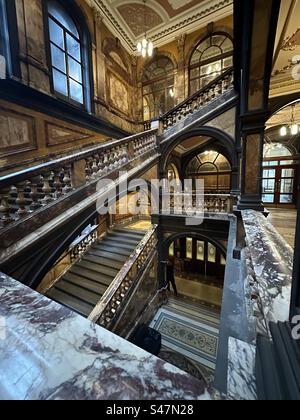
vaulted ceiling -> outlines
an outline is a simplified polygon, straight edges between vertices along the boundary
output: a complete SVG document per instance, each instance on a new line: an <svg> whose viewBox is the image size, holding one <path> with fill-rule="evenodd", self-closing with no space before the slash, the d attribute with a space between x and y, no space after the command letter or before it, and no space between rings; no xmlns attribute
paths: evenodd
<svg viewBox="0 0 300 420"><path fill-rule="evenodd" d="M190 33L205 26L209 23L223 18L233 14L233 0L147 0L145 7L143 0L86 0L92 7L99 11L105 24L112 32L115 36L119 38L126 49L131 53L135 53L137 43L144 34L146 28L148 37L155 43L155 47L159 47L173 40L183 33Z"/></svg>

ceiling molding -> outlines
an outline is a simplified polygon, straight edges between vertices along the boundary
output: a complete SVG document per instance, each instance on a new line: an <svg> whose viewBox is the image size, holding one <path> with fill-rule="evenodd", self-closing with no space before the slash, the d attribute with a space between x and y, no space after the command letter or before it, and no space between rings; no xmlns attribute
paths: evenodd
<svg viewBox="0 0 300 420"><path fill-rule="evenodd" d="M186 10L172 18L169 17L167 12L159 3L154 0L148 0L147 6L162 17L163 23L147 31L148 36L154 43L156 48L173 41L177 37L183 33L188 34L205 27L209 23L227 17L233 14L233 0L204 0L199 4L190 8L186 6ZM136 47L139 37L135 36L129 26L118 11L118 6L122 5L126 5L126 2L117 0L85 0L92 8L100 13L105 24L114 36L118 37L125 48L130 54L137 54ZM141 5L141 1L133 0L128 0L128 4L136 4Z"/></svg>

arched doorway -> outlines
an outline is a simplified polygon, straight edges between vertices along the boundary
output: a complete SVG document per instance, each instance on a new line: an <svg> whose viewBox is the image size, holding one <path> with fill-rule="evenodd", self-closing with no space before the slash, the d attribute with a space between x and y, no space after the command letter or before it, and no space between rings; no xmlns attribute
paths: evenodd
<svg viewBox="0 0 300 420"><path fill-rule="evenodd" d="M173 236L167 243L169 260L173 266L178 292L180 296L187 298L193 299L210 306L221 307L226 263L226 252L227 245L226 241L220 243L212 239L189 233Z"/></svg>

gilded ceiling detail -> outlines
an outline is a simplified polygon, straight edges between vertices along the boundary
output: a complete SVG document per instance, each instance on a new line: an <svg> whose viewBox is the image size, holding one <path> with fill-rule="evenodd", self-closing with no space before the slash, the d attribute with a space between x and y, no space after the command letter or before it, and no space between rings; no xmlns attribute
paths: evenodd
<svg viewBox="0 0 300 420"><path fill-rule="evenodd" d="M146 6L145 9L143 5L138 5L136 3L132 4L128 4L119 6L118 10L121 15L134 35L137 37L145 33L145 29L148 31L158 26L164 22L161 16L152 9Z"/></svg>

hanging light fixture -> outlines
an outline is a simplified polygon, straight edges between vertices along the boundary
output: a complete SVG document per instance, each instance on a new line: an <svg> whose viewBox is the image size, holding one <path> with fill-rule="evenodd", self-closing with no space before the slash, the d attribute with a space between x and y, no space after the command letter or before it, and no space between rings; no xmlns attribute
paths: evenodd
<svg viewBox="0 0 300 420"><path fill-rule="evenodd" d="M298 134L299 132L299 125L296 123L295 118L295 108L296 104L293 104L292 107L291 123L287 126L285 125L280 128L280 136L283 137L287 136L288 132L288 127L290 130L290 134L294 136Z"/></svg>
<svg viewBox="0 0 300 420"><path fill-rule="evenodd" d="M143 0L144 6L144 21L145 33L144 37L142 41L138 42L137 47L137 52L141 54L143 58L150 57L152 57L154 49L154 47L153 42L147 39L146 24L146 0Z"/></svg>

